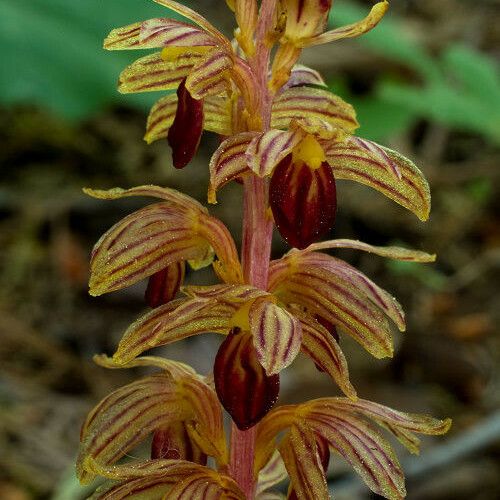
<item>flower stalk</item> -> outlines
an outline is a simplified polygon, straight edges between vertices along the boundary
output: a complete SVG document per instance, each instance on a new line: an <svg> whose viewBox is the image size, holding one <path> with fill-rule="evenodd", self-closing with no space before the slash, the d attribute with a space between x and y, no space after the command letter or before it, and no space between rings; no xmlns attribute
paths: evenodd
<svg viewBox="0 0 500 500"><path fill-rule="evenodd" d="M210 160L209 203L217 203L217 191L235 179L243 185L243 232L240 255L227 227L195 199L169 188L149 186L104 191L87 189L86 193L101 200L144 195L160 200L121 219L95 245L91 259L90 294L101 295L148 279L145 300L150 309L128 327L112 357L96 356L95 362L110 369L150 366L160 371L114 391L94 408L83 425L77 469L80 482L88 483L98 474L110 480L94 494L93 499L145 498L179 500L194 498L245 500L282 497L271 489L289 477L288 499L328 499L326 473L331 451L342 455L375 493L394 500L405 496L404 478L393 449L368 419L390 432L412 453L418 452L418 433L435 435L447 432L451 421L404 413L359 398L349 379L347 361L339 344L340 335L349 335L377 359L394 354L389 321L405 330L404 312L397 301L358 270L325 251L348 247L397 260L432 263L434 255L396 247L383 248L345 239L317 241L331 233L335 223L337 179L355 180L380 192L424 220L429 216L430 196L426 179L413 163L396 152L353 134L358 126L353 107L329 91L319 72L296 63L304 48L362 34L375 27L389 7L386 1L377 2L365 19L346 27L325 31L332 0L226 0L237 23L232 42L197 12L173 0L152 0L182 15L187 21L158 18L115 29L105 40L105 49L161 49L134 62L120 74L120 92L170 91L152 107L146 129L145 141L169 141L175 168L185 168L195 156L203 131L215 132L223 139ZM301 351L319 370L329 376L345 395L276 408L281 374ZM213 375L202 376L186 365L154 356L142 356L146 351L210 331L226 336L215 357ZM182 286L187 264L194 270L211 265L220 282L206 286ZM120 460L147 437L153 435L150 459L124 463ZM271 260L271 246L274 227L292 248L279 259ZM223 408L233 420L228 437L223 427Z"/></svg>

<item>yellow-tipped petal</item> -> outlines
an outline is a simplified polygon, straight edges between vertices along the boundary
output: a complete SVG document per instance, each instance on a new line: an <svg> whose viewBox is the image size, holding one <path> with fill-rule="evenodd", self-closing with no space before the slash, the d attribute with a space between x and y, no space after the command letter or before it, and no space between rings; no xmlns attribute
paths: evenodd
<svg viewBox="0 0 500 500"><path fill-rule="evenodd" d="M358 37L372 30L383 18L389 7L389 3L384 0L373 6L367 17L355 23L323 33L301 41L301 47L323 44L346 38Z"/></svg>

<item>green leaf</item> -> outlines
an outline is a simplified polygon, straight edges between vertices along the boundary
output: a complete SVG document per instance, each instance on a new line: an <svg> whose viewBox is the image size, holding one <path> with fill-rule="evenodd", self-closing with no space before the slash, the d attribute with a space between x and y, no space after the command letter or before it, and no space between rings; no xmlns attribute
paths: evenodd
<svg viewBox="0 0 500 500"><path fill-rule="evenodd" d="M382 54L386 57L403 63L413 68L429 79L438 78L439 70L437 65L416 40L409 35L402 22L393 16L390 10L377 28L357 39L358 43ZM367 11L366 7L353 2L337 2L331 12L329 26L336 27L354 22L365 16Z"/></svg>
<svg viewBox="0 0 500 500"><path fill-rule="evenodd" d="M485 101L496 102L500 101L500 77L498 65L496 65L493 59L485 55L466 46L457 44L447 48L443 54L442 58L446 68L450 71L464 89Z"/></svg>
<svg viewBox="0 0 500 500"><path fill-rule="evenodd" d="M132 0L89 0L74 2L63 0L0 0L0 42L3 48L2 71L0 78L0 102L6 104L29 102L46 107L70 119L81 119L108 104L125 103L145 108L152 104L159 95L141 96L134 98L120 96L116 90L116 81L121 70L135 58L138 54L108 54L102 48L102 40L113 27L157 16L180 17L170 11L151 2Z"/></svg>

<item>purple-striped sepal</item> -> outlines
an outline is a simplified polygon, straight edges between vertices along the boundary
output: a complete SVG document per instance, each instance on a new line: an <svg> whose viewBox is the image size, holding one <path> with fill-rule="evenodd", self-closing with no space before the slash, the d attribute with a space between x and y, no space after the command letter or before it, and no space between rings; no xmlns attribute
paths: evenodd
<svg viewBox="0 0 500 500"><path fill-rule="evenodd" d="M432 262L436 256L419 251L414 251L396 247L375 247L358 241L346 240L332 240L314 244L302 251L292 250L282 258L271 263L269 278L269 290L281 303L297 305L301 308L291 312L297 316L303 315L313 322L310 329L313 333L307 337L311 345L309 349L314 361L325 371L324 362L319 362L325 355L319 356L318 349L325 350L328 341L328 350L338 351L338 343L329 331L333 326L350 335L368 351L377 358L392 356L393 346L391 333L387 318L391 319L401 331L405 331L405 322L403 310L397 301L387 292L379 287L360 271L338 258L316 251L331 248L355 248L398 260L421 262Z"/></svg>
<svg viewBox="0 0 500 500"><path fill-rule="evenodd" d="M343 141L331 140L322 142L326 158L333 170L336 179L352 180L366 185L380 192L397 203L411 211L421 220L427 220L430 212L431 203L429 186L424 176L411 160L394 151L368 140L353 136Z"/></svg>
<svg viewBox="0 0 500 500"><path fill-rule="evenodd" d="M189 298L174 300L151 311L134 322L124 334L113 357L117 364L127 364L149 349L166 345L196 335L212 332L227 334L235 327L250 333L258 362L268 376L277 374L292 363L300 350L337 383L346 396L356 398L356 392L350 383L346 360L338 344L324 327L310 315L294 305L279 305L276 297L264 291L245 285L216 285L205 287L186 287L183 291Z"/></svg>
<svg viewBox="0 0 500 500"><path fill-rule="evenodd" d="M185 430L188 440L178 446L180 454L202 459L204 455L213 457L219 465L227 464L228 457L225 440L221 408L215 392L209 383L184 364L153 357L138 358L129 363L120 365L105 356L97 356L95 361L108 368L126 368L140 366L154 366L161 369L159 373L142 378L116 390L106 397L89 413L81 431L81 442L77 465L77 474L81 482L85 484L91 482L100 469L109 468L151 435L157 433L159 429L170 429L170 433L180 426ZM163 447L156 438L154 454L164 455ZM156 461L134 464L138 469ZM184 439L177 433L176 441Z"/></svg>
<svg viewBox="0 0 500 500"><path fill-rule="evenodd" d="M261 422L257 430L255 471L261 470L271 457L276 444L286 466L294 493L299 498L329 499L325 473L329 454L328 450L333 450L345 458L366 483L369 488L377 494L392 500L401 500L405 495L404 476L391 446L367 419L372 421L391 433L412 453L419 453L419 440L415 434L439 435L447 432L451 424L450 419L440 420L427 416L399 412L379 404L361 399L354 401L344 398L323 398L296 405L282 406L272 410Z"/></svg>
<svg viewBox="0 0 500 500"><path fill-rule="evenodd" d="M102 236L93 249L91 261L90 294L99 295L126 287L151 276L178 262L191 261L195 268L210 264L214 253L218 261L214 262L221 277L228 283L238 283L242 281L242 274L235 243L225 225L217 219L209 215L206 209L194 199L175 190L153 186L142 186L126 190L117 188L107 191L86 189L86 193L99 199L115 199L132 196L150 196L162 199L161 203L152 204L131 214L116 224Z"/></svg>
<svg viewBox="0 0 500 500"><path fill-rule="evenodd" d="M98 488L88 500L121 500L125 498L134 499L155 499L186 500L198 499L209 500L246 500L245 496L233 479L222 472L192 462L181 460L159 459L136 463L113 466L102 466L90 459L87 462L88 469L92 469L95 473L108 479L106 483Z"/></svg>

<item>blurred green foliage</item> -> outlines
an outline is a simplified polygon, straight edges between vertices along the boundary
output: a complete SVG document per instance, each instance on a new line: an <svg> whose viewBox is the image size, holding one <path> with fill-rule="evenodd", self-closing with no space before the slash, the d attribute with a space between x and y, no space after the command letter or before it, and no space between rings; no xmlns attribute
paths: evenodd
<svg viewBox="0 0 500 500"><path fill-rule="evenodd" d="M150 1L135 0L0 0L0 43L3 49L2 68L0 79L0 101L7 104L19 102L35 103L49 108L66 118L81 119L111 102L120 102L145 107L154 102L154 95L129 95L125 101L116 91L116 81L121 70L138 56L132 52L125 53L121 52L107 53L102 49L102 40L112 28L148 18L164 16L175 17L175 14Z"/></svg>
<svg viewBox="0 0 500 500"><path fill-rule="evenodd" d="M376 140L380 140L398 131L403 130L417 119L424 118L455 128L475 132L496 143L500 143L500 77L498 68L493 59L469 47L457 43L445 48L439 57L433 57L406 32L401 21L389 14L376 29L356 40L361 44L380 56L402 64L412 70L418 84L401 80L386 74L377 82L372 97L351 99L358 112L362 126L362 135ZM338 2L332 12L331 24L336 26L350 23L360 19L366 14L366 8L352 3Z"/></svg>
<svg viewBox="0 0 500 500"><path fill-rule="evenodd" d="M2 71L0 78L0 101L4 103L27 102L45 106L67 118L81 119L110 103L124 102L147 109L158 96L149 94L127 96L126 100L116 92L115 84L120 71L138 55L131 52L109 54L102 50L102 39L114 27L157 16L176 15L151 1L137 0L84 0L69 2L65 0L0 0L0 42L3 46ZM430 119L452 127L473 131L483 135L495 142L500 143L500 79L494 62L483 54L461 45L450 46L436 59L406 33L400 21L390 15L375 30L359 39L359 43L380 55L412 69L419 84L403 81L390 75L382 75L370 97L351 96L351 100L358 110L364 136L377 140L382 140L398 131L405 130L419 118ZM335 26L352 22L366 15L366 8L347 1L337 2L332 12Z"/></svg>

